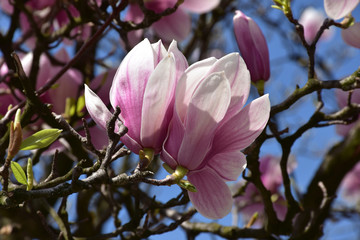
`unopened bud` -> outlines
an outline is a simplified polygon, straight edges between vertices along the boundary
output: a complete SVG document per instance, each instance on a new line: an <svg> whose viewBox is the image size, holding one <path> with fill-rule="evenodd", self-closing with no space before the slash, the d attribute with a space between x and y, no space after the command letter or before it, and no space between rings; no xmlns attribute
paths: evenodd
<svg viewBox="0 0 360 240"><path fill-rule="evenodd" d="M20 123L20 119L21 111L22 110L18 109L15 116L15 119L14 123L13 120L10 125L10 135L8 151L8 158L12 158L17 154L20 149L20 148L22 141L22 129Z"/></svg>

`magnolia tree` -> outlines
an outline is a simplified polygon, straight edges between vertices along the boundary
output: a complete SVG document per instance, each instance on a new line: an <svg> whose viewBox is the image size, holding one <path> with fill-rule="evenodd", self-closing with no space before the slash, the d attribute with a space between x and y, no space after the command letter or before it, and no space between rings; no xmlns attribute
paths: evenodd
<svg viewBox="0 0 360 240"><path fill-rule="evenodd" d="M358 0L326 0L313 6L307 1L273 0L254 1L238 0L141 0L137 1L101 0L78 1L70 0L2 0L0 4L1 16L0 47L1 51L0 80L0 165L1 190L0 195L0 239L155 239L159 236L194 239L198 237L272 239L316 239L329 235L337 222L345 222L351 230L353 222L360 223L360 125L356 122L360 112L360 71L359 67L360 25L356 15ZM351 238L357 239L359 230L352 230Z"/></svg>

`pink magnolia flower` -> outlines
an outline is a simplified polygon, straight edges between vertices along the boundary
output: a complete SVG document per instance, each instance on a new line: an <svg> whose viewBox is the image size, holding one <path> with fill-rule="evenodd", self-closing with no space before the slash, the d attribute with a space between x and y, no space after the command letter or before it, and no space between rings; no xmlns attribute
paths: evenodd
<svg viewBox="0 0 360 240"><path fill-rule="evenodd" d="M348 94L350 93L340 90L341 89L337 89L335 92L337 101L340 108L347 106L348 98ZM346 136L353 127L355 126L356 122L353 123L345 125L336 125L336 130L338 134L342 136ZM351 99L353 103L360 103L360 91L359 89L355 89L354 91L353 89L352 97Z"/></svg>
<svg viewBox="0 0 360 240"><path fill-rule="evenodd" d="M240 52L245 61L248 68L250 72L252 82L255 82L261 80L265 81L269 79L270 74L269 52L266 40L261 30L257 24L251 18L247 16L243 13L241 11L237 10L233 19L234 29L235 35Z"/></svg>
<svg viewBox="0 0 360 240"><path fill-rule="evenodd" d="M352 202L360 200L360 163L359 163L355 165L354 169L347 174L343 180L341 184L343 190L343 194L344 198Z"/></svg>
<svg viewBox="0 0 360 240"><path fill-rule="evenodd" d="M330 18L337 20L344 17L353 11L358 4L359 4L359 0L324 0L324 7L327 14Z"/></svg>
<svg viewBox="0 0 360 240"><path fill-rule="evenodd" d="M186 59L177 48L175 40L171 43L167 51L160 41L154 44L145 39L132 49L124 59L118 69L114 78L110 92L110 101L113 108L119 106L121 110L120 119L128 128L128 133L120 139L131 151L138 154L140 150L147 149L151 149L156 154L160 152L162 144L166 136L167 128L171 118L173 110L174 94L176 84L181 75L188 66ZM87 86L85 89L85 98L86 106L91 116L97 124L105 128L107 120L111 117L111 113L97 96Z"/></svg>
<svg viewBox="0 0 360 240"><path fill-rule="evenodd" d="M322 12L311 7L307 7L303 12L301 16L300 15L299 23L303 25L304 31L304 36L307 43L311 44L312 42L315 38L317 34L317 33L322 25L325 18L324 14ZM329 30L325 30L322 35L321 38L323 40L329 37L330 37L331 33Z"/></svg>
<svg viewBox="0 0 360 240"><path fill-rule="evenodd" d="M351 46L358 48L360 48L360 22L357 22L348 28L342 30L342 37L345 43L346 43Z"/></svg>
<svg viewBox="0 0 360 240"><path fill-rule="evenodd" d="M191 19L187 12L196 13L201 14L212 10L219 4L220 0L185 0L179 7L176 12L168 16L163 17L152 25L153 30L157 33L162 40L169 42L173 39L180 41L184 40L190 32L191 26ZM165 9L174 7L178 0L150 0L145 2L145 7L157 13L164 11ZM129 8L125 17L125 21L132 21L135 23L139 23L143 21L144 16L141 10L138 5L134 3L130 3ZM136 44L139 40L142 34L142 30L130 32L129 36L130 44Z"/></svg>
<svg viewBox="0 0 360 240"><path fill-rule="evenodd" d="M272 194L273 206L277 215L280 220L284 220L286 214L287 208L286 201L282 194L280 190L282 183L282 176L280 166L280 159L271 155L267 155L259 159L260 165L261 179L264 185ZM248 222L251 218L257 211L258 217L255 224L260 226L265 218L264 206L262 200L261 194L253 183L247 183L244 195L236 197L235 202L236 214L241 213L242 217L245 222ZM291 173L295 169L296 165L295 159L291 158L288 164L288 172ZM246 184L245 181L241 181L233 186L233 190L235 193L238 189Z"/></svg>
<svg viewBox="0 0 360 240"><path fill-rule="evenodd" d="M225 182L236 180L246 165L245 155L240 150L250 145L265 127L269 117L270 103L267 95L254 100L244 108L243 107L247 100L250 86L250 76L245 64L237 52L225 56L221 59L209 58L193 64L184 73L177 85L174 112L167 137L161 155L162 160L171 168L175 170L181 167L187 170L187 179L196 187L197 192L189 192L190 200L198 211L206 217L214 219L223 217L230 212L232 204L232 196L230 190Z"/></svg>
<svg viewBox="0 0 360 240"><path fill-rule="evenodd" d="M64 73L60 79L57 82L55 86L47 91L42 95L40 97L43 102L50 103L52 104L52 111L58 114L64 113L66 104L66 99L71 98L76 99L78 93L78 89L82 82L82 74L78 70L74 69L70 69ZM36 89L38 89L44 85L54 76L59 72L62 66L53 65L45 54L40 56L39 67L39 71L37 77L36 85ZM31 51L22 59L22 63L26 74L29 75L33 59L33 55ZM67 62L71 60L68 54L65 49L60 49L54 56L58 61L65 64Z"/></svg>

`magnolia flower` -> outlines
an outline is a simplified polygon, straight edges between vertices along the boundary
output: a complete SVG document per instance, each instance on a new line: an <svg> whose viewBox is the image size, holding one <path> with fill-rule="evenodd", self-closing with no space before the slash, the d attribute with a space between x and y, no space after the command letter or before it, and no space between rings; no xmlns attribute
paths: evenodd
<svg viewBox="0 0 360 240"><path fill-rule="evenodd" d="M235 181L246 166L245 155L239 151L250 145L265 127L269 117L270 105L268 94L253 101L243 108L247 100L250 86L250 76L245 64L238 53L232 53L218 60L214 58L209 58L193 64L184 73L177 86L173 118L170 125L168 135L161 153L161 157L168 167L176 171L180 169L183 173L187 173L187 178L195 187L198 192L189 192L190 200L198 211L206 217L214 219L221 218L230 212L232 204L232 195L225 181Z"/></svg>
<svg viewBox="0 0 360 240"><path fill-rule="evenodd" d="M342 30L342 37L345 43L346 43L351 46L358 48L360 48L360 22L357 22L348 28Z"/></svg>
<svg viewBox="0 0 360 240"><path fill-rule="evenodd" d="M340 108L346 107L348 104L348 94L350 93L341 90L339 89L338 89L335 91L337 102ZM336 130L338 134L342 136L346 136L349 132L355 125L357 123L350 123L352 124L342 125L336 125ZM360 103L360 91L359 89L355 89L352 94L351 101L355 103Z"/></svg>
<svg viewBox="0 0 360 240"><path fill-rule="evenodd" d="M282 175L280 167L280 159L271 155L267 155L259 159L260 165L261 179L265 187L271 192L272 196L273 206L278 218L281 220L285 219L287 208L286 201L282 194L280 190L282 183ZM235 202L234 203L236 211L236 214L241 213L243 220L246 222L250 221L251 217L256 213L258 213L258 217L255 223L257 225L261 225L261 224L265 218L264 206L262 200L261 194L253 183L247 183L245 181L241 181L232 187L234 192L237 192L239 188L243 187L246 184L246 186L244 194L235 198ZM288 162L288 173L290 173L294 170L296 166L296 162L294 158L290 158Z"/></svg>
<svg viewBox="0 0 360 240"><path fill-rule="evenodd" d="M359 0L324 0L324 7L327 14L330 18L337 20L344 17L353 11L358 4L359 4Z"/></svg>
<svg viewBox="0 0 360 240"><path fill-rule="evenodd" d="M110 92L110 101L113 108L120 107L121 111L120 118L124 125L128 127L128 133L121 138L121 141L133 152L137 154L142 150L149 150L154 154L159 153L163 142L166 136L167 130L173 111L174 93L177 82L181 75L188 65L186 59L177 48L175 40L171 43L167 52L160 41L154 44L145 39L132 49L124 59L118 69L114 78ZM97 124L105 128L106 122L111 118L111 113L97 96L87 86L85 89L85 100L88 111L91 116Z"/></svg>
<svg viewBox="0 0 360 240"><path fill-rule="evenodd" d="M233 19L234 29L235 35L240 52L245 61L248 68L251 76L251 80L254 82L261 80L265 81L269 79L270 75L269 52L266 40L261 30L257 24L249 17L242 13L241 11L237 10Z"/></svg>
<svg viewBox="0 0 360 240"><path fill-rule="evenodd" d="M190 32L191 26L191 19L187 12L196 13L201 14L212 10L219 4L220 0L185 0L174 13L168 16L163 17L158 21L154 23L151 27L159 36L162 40L169 42L173 39L180 41L185 39ZM161 13L168 8L173 8L177 2L177 0L150 0L145 2L145 7L157 13ZM125 21L132 21L135 23L140 23L144 19L144 15L138 5L134 3L130 3L129 8L125 17ZM129 37L130 44L135 45L139 40L143 32L138 30L136 31L130 32Z"/></svg>
<svg viewBox="0 0 360 240"><path fill-rule="evenodd" d="M343 191L344 198L352 202L360 200L360 163L359 163L357 164L356 164L352 171L349 172L344 178L341 184Z"/></svg>
<svg viewBox="0 0 360 240"><path fill-rule="evenodd" d="M78 93L78 89L82 82L82 74L78 70L74 69L69 69L60 78L53 87L40 96L40 98L43 102L52 104L52 111L58 114L61 114L65 112L66 100L71 98L76 99ZM54 76L59 72L62 66L53 65L45 54L40 56L39 67L39 71L37 77L36 85L36 89L40 88L44 85ZM25 73L29 75L33 60L33 56L32 51L22 58L22 62ZM60 49L54 56L58 61L65 64L67 62L71 60L68 54L65 49Z"/></svg>
<svg viewBox="0 0 360 240"><path fill-rule="evenodd" d="M322 25L325 18L325 17L322 12L315 9L311 7L309 7L305 9L300 17L299 22L303 26L304 30L304 36L307 43L311 44L312 42L315 38L317 34L317 33ZM322 40L328 38L331 34L330 30L325 30L322 35L321 38Z"/></svg>

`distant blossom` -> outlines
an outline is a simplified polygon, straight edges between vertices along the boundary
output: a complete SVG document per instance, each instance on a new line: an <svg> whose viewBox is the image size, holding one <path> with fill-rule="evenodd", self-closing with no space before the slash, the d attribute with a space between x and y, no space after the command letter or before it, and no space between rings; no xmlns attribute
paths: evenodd
<svg viewBox="0 0 360 240"><path fill-rule="evenodd" d="M220 0L185 0L178 8L175 12L170 15L163 17L158 21L154 23L151 27L160 38L164 41L169 42L173 39L180 41L184 40L189 34L191 29L191 19L188 12L193 13L201 14L210 11L216 7L220 2ZM144 1L145 7L157 13L163 12L166 8L173 8L177 2L177 0L150 0L148 1ZM142 22L144 15L143 13L137 4L130 1L129 7L125 19L127 21L133 21L134 23L138 23ZM130 32L128 36L130 43L132 46L136 45L139 41L142 34L142 30L139 30Z"/></svg>

